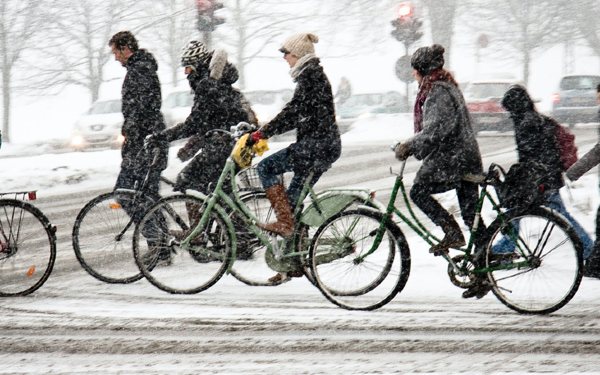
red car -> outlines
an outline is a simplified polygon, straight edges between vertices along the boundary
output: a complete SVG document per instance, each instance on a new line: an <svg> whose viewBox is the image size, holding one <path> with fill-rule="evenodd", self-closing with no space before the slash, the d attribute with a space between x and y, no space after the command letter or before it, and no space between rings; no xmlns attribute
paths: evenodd
<svg viewBox="0 0 600 375"><path fill-rule="evenodd" d="M508 131L513 130L513 125L508 113L504 109L501 105L501 100L508 88L516 82L510 81L491 80L489 81L480 81L468 83L464 91L465 100L472 119L473 130L477 133L480 131Z"/></svg>

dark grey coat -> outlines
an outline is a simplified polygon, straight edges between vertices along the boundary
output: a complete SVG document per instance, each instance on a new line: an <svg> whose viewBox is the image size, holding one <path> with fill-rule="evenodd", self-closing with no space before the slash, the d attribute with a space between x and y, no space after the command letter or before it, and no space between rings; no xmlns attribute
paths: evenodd
<svg viewBox="0 0 600 375"><path fill-rule="evenodd" d="M432 183L460 181L466 174L482 174L481 154L472 128L469 114L463 97L458 88L451 84L439 81L434 84L423 105L423 130L409 140L411 154L423 162L421 167L417 173L414 183Z"/></svg>
<svg viewBox="0 0 600 375"><path fill-rule="evenodd" d="M598 143L566 171L566 174L569 179L573 181L578 179L584 174L592 168L600 163L600 143Z"/></svg>

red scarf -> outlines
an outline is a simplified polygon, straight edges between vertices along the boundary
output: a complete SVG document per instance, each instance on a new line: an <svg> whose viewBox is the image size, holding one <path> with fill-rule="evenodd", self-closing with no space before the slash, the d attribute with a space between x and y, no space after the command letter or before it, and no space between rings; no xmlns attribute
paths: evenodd
<svg viewBox="0 0 600 375"><path fill-rule="evenodd" d="M450 83L458 87L458 85L452 76L450 72L449 72L441 68L433 71L429 75L424 76L420 84L414 107L414 132L415 134L419 132L423 129L423 106L425 101L433 86L433 83L437 81L441 81Z"/></svg>

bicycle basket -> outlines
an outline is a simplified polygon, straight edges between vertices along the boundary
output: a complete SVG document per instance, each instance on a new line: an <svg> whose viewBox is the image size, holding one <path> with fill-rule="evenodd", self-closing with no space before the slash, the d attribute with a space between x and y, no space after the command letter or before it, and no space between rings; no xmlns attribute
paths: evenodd
<svg viewBox="0 0 600 375"><path fill-rule="evenodd" d="M237 185L239 191L262 191L263 187L257 172L256 166L251 166L251 167L244 169L237 173L236 177L236 181ZM284 180L283 175L278 176L279 183L283 184Z"/></svg>

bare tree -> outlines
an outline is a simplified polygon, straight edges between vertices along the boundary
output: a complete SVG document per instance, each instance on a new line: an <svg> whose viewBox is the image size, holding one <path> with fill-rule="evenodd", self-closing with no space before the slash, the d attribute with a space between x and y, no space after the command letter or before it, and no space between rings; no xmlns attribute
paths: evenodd
<svg viewBox="0 0 600 375"><path fill-rule="evenodd" d="M515 51L522 64L522 75L524 83L528 83L532 57L537 51L557 43L559 29L555 26L562 22L563 13L560 2L553 0L470 0L463 8L466 12L462 15L467 23L471 25L472 29L489 34L494 41L494 49L504 51Z"/></svg>
<svg viewBox="0 0 600 375"><path fill-rule="evenodd" d="M143 12L147 15L148 20L136 29L149 40L156 41L152 48L156 48L159 56L163 59L169 68L171 78L170 82L173 87L176 87L180 77L182 77L180 63L181 51L187 42L197 36L196 21L196 11L195 0L148 0Z"/></svg>
<svg viewBox="0 0 600 375"><path fill-rule="evenodd" d="M563 10L569 15L566 20L569 27L574 27L587 42L592 50L593 50L596 56L600 57L600 3L596 0L584 0L568 1L563 0Z"/></svg>
<svg viewBox="0 0 600 375"><path fill-rule="evenodd" d="M88 90L92 102L98 99L100 87L104 80L104 69L111 56L107 43L119 26L125 24L134 26L142 22L139 11L130 3L126 3L120 0L108 0L101 2L90 0L54 0L53 6L47 8L46 13L47 21L51 28L44 36L44 40L52 40L42 51L50 61L42 70L38 83L41 88L51 88L55 89L69 85L82 86Z"/></svg>
<svg viewBox="0 0 600 375"><path fill-rule="evenodd" d="M0 3L0 53L1 57L0 70L2 73L2 108L3 112L2 129L3 137L6 142L10 142L11 90L13 86L13 78L16 63L21 59L24 51L29 47L36 32L41 32L43 29L43 23L39 22L39 8L44 4L39 0L2 0Z"/></svg>

